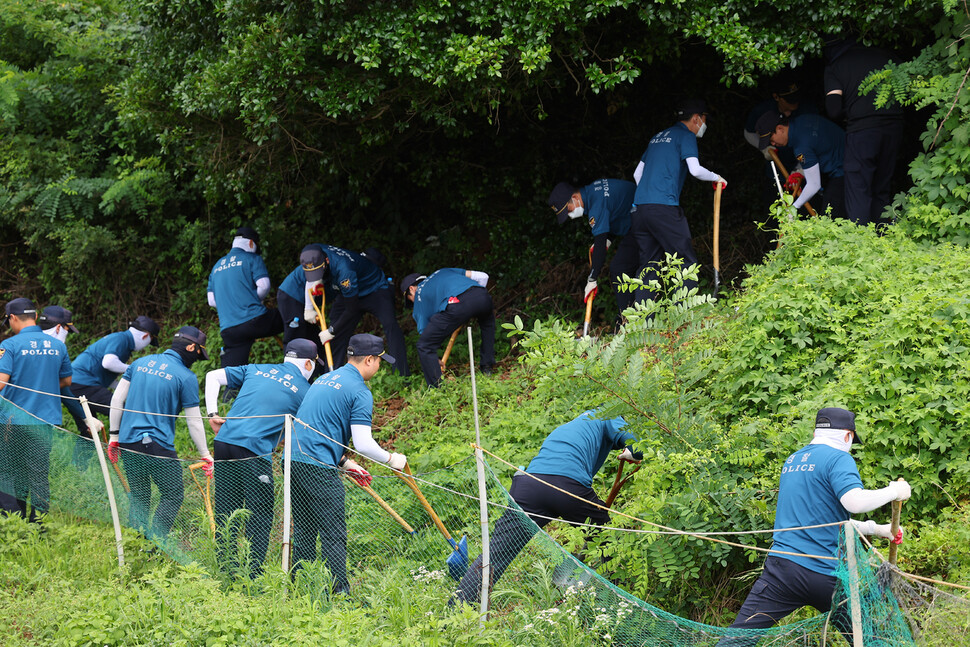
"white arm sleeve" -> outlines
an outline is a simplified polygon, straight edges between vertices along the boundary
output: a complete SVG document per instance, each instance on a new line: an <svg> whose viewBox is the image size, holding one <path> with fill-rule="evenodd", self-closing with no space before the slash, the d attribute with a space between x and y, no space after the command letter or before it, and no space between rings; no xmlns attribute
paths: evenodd
<svg viewBox="0 0 970 647"><path fill-rule="evenodd" d="M894 484L878 490L865 490L858 487L847 492L840 498L840 502L845 509L852 514L857 514L871 511L876 509L897 498L897 491Z"/></svg>
<svg viewBox="0 0 970 647"><path fill-rule="evenodd" d="M311 282L307 281L309 282L305 282L304 291L305 306L305 310L312 311L314 310L314 303L312 299L311 294L314 288L318 285L322 284L322 281L315 281Z"/></svg>
<svg viewBox="0 0 970 647"><path fill-rule="evenodd" d="M224 369L217 369L207 373L205 379L205 401L207 413L214 413L218 414L218 397L221 386L226 386L228 382L226 373Z"/></svg>
<svg viewBox="0 0 970 647"><path fill-rule="evenodd" d="M478 271L468 270L466 272L466 276L477 283L482 287L487 287L487 283L490 276L486 273Z"/></svg>
<svg viewBox="0 0 970 647"><path fill-rule="evenodd" d="M209 291L207 294L207 298L208 304L211 307L215 308L216 306L216 301L215 296L213 292Z"/></svg>
<svg viewBox="0 0 970 647"><path fill-rule="evenodd" d="M201 457L206 458L212 458L208 448L200 408L197 406L186 409L185 412L187 417L186 421L188 426L190 436L194 443Z"/></svg>
<svg viewBox="0 0 970 647"><path fill-rule="evenodd" d="M853 525L859 534L867 536L875 534L877 529L875 521L871 520L862 521L851 519L850 521Z"/></svg>
<svg viewBox="0 0 970 647"><path fill-rule="evenodd" d="M636 184L639 184L641 178L643 173L644 165L643 161L641 160L635 170L633 175Z"/></svg>
<svg viewBox="0 0 970 647"><path fill-rule="evenodd" d="M379 463L387 463L390 459L390 454L378 445L371 435L371 426L352 424L351 429L354 449L363 455Z"/></svg>
<svg viewBox="0 0 970 647"><path fill-rule="evenodd" d="M801 193L792 205L796 208L801 207L815 195L821 188L821 176L819 163L803 171L806 180L806 184Z"/></svg>
<svg viewBox="0 0 970 647"><path fill-rule="evenodd" d="M256 280L256 287L257 295L260 300L264 299L269 293L271 288L271 282L269 277L263 277Z"/></svg>
<svg viewBox="0 0 970 647"><path fill-rule="evenodd" d="M111 398L109 416L109 429L111 433L116 434L120 428L123 412L123 408L129 391L130 383L127 379L121 379L118 384Z"/></svg>
<svg viewBox="0 0 970 647"><path fill-rule="evenodd" d="M694 177L702 181L709 181L713 182L718 180L720 176L705 168L700 165L698 159L695 157L689 157L684 161L686 161L690 174Z"/></svg>
<svg viewBox="0 0 970 647"><path fill-rule="evenodd" d="M103 368L114 373L123 374L127 369L128 365L120 360L118 356L114 354L106 354L103 358L101 363Z"/></svg>
<svg viewBox="0 0 970 647"><path fill-rule="evenodd" d="M744 138L746 142L757 149L759 149L760 142L757 133L745 130L744 133Z"/></svg>

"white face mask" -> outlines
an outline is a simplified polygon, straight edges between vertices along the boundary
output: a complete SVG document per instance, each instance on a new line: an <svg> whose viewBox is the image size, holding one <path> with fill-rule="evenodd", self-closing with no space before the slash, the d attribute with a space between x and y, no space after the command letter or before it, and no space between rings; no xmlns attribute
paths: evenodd
<svg viewBox="0 0 970 647"><path fill-rule="evenodd" d="M702 138L705 133L707 129L707 127L706 122L702 122L696 134L697 139L698 138Z"/></svg>
<svg viewBox="0 0 970 647"><path fill-rule="evenodd" d="M298 369L308 382L313 371L313 364L309 370L305 367L307 360L304 358L285 358L284 362L292 365Z"/></svg>
<svg viewBox="0 0 970 647"><path fill-rule="evenodd" d="M135 348L134 349L136 352L144 349L149 345L151 338L149 334L131 327L133 328L129 328L129 332L133 335Z"/></svg>
<svg viewBox="0 0 970 647"><path fill-rule="evenodd" d="M816 428L814 432L814 436L811 444L824 444L839 450L847 452L851 452L852 440L851 435L847 441L845 436L850 433L847 430Z"/></svg>
<svg viewBox="0 0 970 647"><path fill-rule="evenodd" d="M585 212L583 207L581 206L567 213L570 219L582 218Z"/></svg>
<svg viewBox="0 0 970 647"><path fill-rule="evenodd" d="M47 329L42 332L64 343L66 340L68 333L67 329L59 325L58 325L53 328Z"/></svg>

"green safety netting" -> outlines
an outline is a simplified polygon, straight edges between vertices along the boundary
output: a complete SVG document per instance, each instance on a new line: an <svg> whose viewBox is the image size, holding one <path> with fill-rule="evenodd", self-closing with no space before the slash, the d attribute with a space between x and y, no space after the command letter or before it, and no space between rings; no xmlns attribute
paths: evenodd
<svg viewBox="0 0 970 647"><path fill-rule="evenodd" d="M470 565L466 567L405 481L382 466L370 465L374 477L368 492L339 471L306 458L293 461L291 514L293 535L290 557L295 583L323 578L328 585L352 594L390 568L411 572L414 587L439 587L443 604L461 598L478 608L482 543L475 457L439 470L415 475L415 482L454 539L466 538ZM238 461L217 461L211 482L194 461L148 457L123 450L118 466L108 466L122 524L140 531L178 562L201 562L222 577L256 577L262 569L280 569L283 561L284 478L281 454ZM566 550L520 511L493 472L486 466L492 570L491 610L495 613L547 599L554 590L555 602L531 616L531 624L553 623L557 614L569 613L595 633L616 645L809 645L841 639L824 614L766 630L743 630L710 626L672 615L623 591ZM43 424L13 424L13 405L0 397L2 420L0 447L0 492L29 500L35 506L111 524L105 480L91 442L59 427ZM836 605L850 605L850 581L858 592L866 645L911 645L926 634L927 621L938 616L924 610L945 602L962 621L945 624L948 631L967 626L968 606L964 597L931 593L938 590L911 582L890 567L880 566L873 552L858 544L854 566L841 561ZM461 563L460 582L450 577L454 562ZM345 553L332 547L345 537ZM290 451L299 458L302 449L295 445ZM506 568L496 582L493 570ZM598 569L608 574L608 564Z"/></svg>

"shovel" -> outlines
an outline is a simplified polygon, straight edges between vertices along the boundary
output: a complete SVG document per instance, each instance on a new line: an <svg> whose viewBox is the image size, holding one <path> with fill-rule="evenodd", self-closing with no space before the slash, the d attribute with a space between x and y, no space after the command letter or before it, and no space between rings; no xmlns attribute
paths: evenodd
<svg viewBox="0 0 970 647"><path fill-rule="evenodd" d="M588 336L591 319L593 302L598 291L595 287L594 289L589 295L586 300L586 305L583 332L583 338ZM590 246L589 251L589 258L590 268L592 268L592 258L593 246Z"/></svg>
<svg viewBox="0 0 970 647"><path fill-rule="evenodd" d="M449 341L445 351L442 357L439 361L440 369L441 367L442 372L444 371L448 361L451 352L454 345L459 332L461 329L460 325L452 334Z"/></svg>
<svg viewBox="0 0 970 647"><path fill-rule="evenodd" d="M631 472L626 477L621 479L625 465L628 461L624 460L620 460L615 479L607 498L604 503L605 507L610 508L618 495L621 488L640 468L641 464L638 463L635 469Z"/></svg>
<svg viewBox="0 0 970 647"><path fill-rule="evenodd" d="M195 471L208 465L206 461L200 461L189 466L190 473L203 498L206 511L210 521L210 527L214 538L216 530L211 495L211 480L207 478L206 486L204 490L197 477Z"/></svg>
<svg viewBox="0 0 970 647"><path fill-rule="evenodd" d="M382 508L412 536L416 535L416 531L369 485L365 485L359 482L353 477L347 476L353 483L362 489L374 499Z"/></svg>
<svg viewBox="0 0 970 647"><path fill-rule="evenodd" d="M396 474L412 489L438 529L452 548L452 552L446 561L450 576L457 581L463 576L469 565L468 558L467 538L463 535L460 541L456 542L452 537L419 488L412 475L409 465L405 463L404 474Z"/></svg>
<svg viewBox="0 0 970 647"><path fill-rule="evenodd" d="M714 277L714 291L715 298L718 293L720 284L719 263L719 224L721 200L722 191L723 187L721 182L715 182L714 197L713 228L713 255Z"/></svg>
<svg viewBox="0 0 970 647"><path fill-rule="evenodd" d="M310 293L310 299L317 314L318 319L321 328L321 332L325 331L327 328L323 311L325 308L325 291L321 286L318 293ZM325 353L329 370L335 370L330 343L329 341L324 344ZM318 308L315 298L316 294L320 295L323 303Z"/></svg>

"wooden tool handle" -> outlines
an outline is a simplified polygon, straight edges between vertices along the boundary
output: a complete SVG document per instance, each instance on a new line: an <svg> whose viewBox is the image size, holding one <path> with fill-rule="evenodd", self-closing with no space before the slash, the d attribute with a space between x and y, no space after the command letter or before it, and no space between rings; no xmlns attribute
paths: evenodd
<svg viewBox="0 0 970 647"><path fill-rule="evenodd" d="M405 475L399 474L397 475L412 489L438 529L449 543L453 541L451 536L438 516L419 488L412 475L409 465L405 463L404 470Z"/></svg>
<svg viewBox="0 0 970 647"><path fill-rule="evenodd" d="M449 341L445 351L442 357L439 361L442 371L447 364L450 354L455 343L457 337L461 329L460 325L452 334Z"/></svg>
<svg viewBox="0 0 970 647"><path fill-rule="evenodd" d="M721 182L715 182L716 186L714 196L713 234L714 241L713 244L713 263L715 271L719 271L719 222L722 191L722 186Z"/></svg>
<svg viewBox="0 0 970 647"><path fill-rule="evenodd" d="M312 292L310 292L310 299L316 313L321 328L321 332L326 331L327 327L323 310L325 309L325 291L321 288L320 292L322 303L320 307L317 306L316 301ZM324 345L325 354L329 370L334 370L334 365L330 343L328 340Z"/></svg>
<svg viewBox="0 0 970 647"><path fill-rule="evenodd" d="M396 521L409 533L412 534L415 532L413 528L379 495L373 490L371 486L361 484L351 477L349 478L366 492Z"/></svg>
<svg viewBox="0 0 970 647"><path fill-rule="evenodd" d="M891 504L891 531L892 539L895 539L900 527L900 520L902 501L893 501ZM888 560L890 564L895 565L897 560L898 544L891 540L888 553ZM899 478L898 481L902 481L905 479Z"/></svg>

